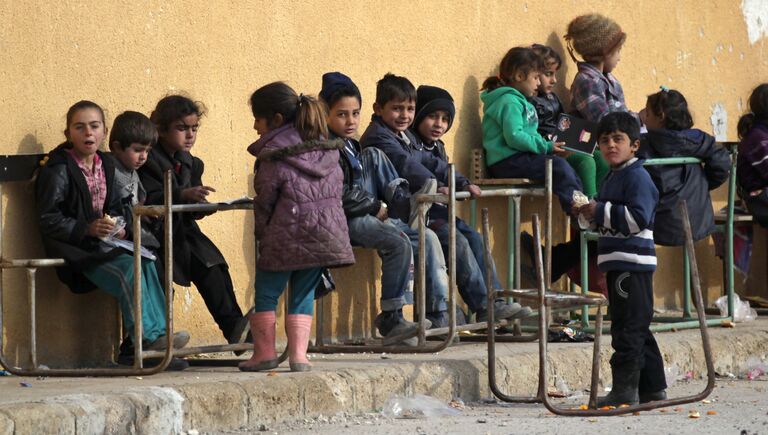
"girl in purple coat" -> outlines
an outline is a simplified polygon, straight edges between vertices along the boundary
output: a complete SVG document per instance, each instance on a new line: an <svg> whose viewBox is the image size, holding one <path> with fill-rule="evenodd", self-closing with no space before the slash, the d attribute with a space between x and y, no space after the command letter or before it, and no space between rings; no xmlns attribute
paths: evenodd
<svg viewBox="0 0 768 435"><path fill-rule="evenodd" d="M749 100L750 113L743 115L738 122L738 133L741 140L738 148L737 167L737 179L739 187L739 193L750 212L761 226L768 227L768 83L763 83L754 89Z"/></svg>
<svg viewBox="0 0 768 435"><path fill-rule="evenodd" d="M285 326L288 340L290 371L308 371L311 367L306 355L312 319L314 294L324 268L350 265L354 263L342 201L343 174L338 162L343 143L339 140L327 141L326 111L316 99L297 93L285 83L277 82L262 86L251 95L250 102L254 119L254 128L260 136L259 140L249 146L248 151L257 157L254 200L255 238L259 242L255 284L255 308L250 320L254 346L253 356L239 365L241 371L271 370L279 365L275 347L275 322L278 299L290 280L291 289Z"/></svg>

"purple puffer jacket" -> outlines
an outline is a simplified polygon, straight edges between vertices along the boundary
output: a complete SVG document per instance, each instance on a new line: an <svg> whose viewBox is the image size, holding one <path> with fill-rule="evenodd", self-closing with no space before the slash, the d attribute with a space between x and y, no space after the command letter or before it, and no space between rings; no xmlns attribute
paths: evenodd
<svg viewBox="0 0 768 435"><path fill-rule="evenodd" d="M758 122L756 122L752 129L744 135L738 148L737 161L737 179L740 187L746 192L750 192L768 187L768 125Z"/></svg>
<svg viewBox="0 0 768 435"><path fill-rule="evenodd" d="M347 223L342 206L343 173L338 163L342 141L302 141L298 132L292 125L286 125L263 135L259 140L248 147L248 151L257 158L257 170L254 181L256 196L254 200L255 236L260 243L257 268L268 271L291 271L317 267L336 267L354 264L354 258L349 240Z"/></svg>

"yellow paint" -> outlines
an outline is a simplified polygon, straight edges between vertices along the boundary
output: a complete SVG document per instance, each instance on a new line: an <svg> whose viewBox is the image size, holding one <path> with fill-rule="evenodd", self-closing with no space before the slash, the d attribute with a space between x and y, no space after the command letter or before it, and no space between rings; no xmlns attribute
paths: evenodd
<svg viewBox="0 0 768 435"><path fill-rule="evenodd" d="M472 0L401 2L378 1L343 3L320 1L84 1L47 2L34 0L2 3L0 35L0 113L2 154L47 152L62 140L65 111L75 100L92 99L108 110L108 122L125 109L149 112L159 97L183 90L209 107L193 152L206 161L205 183L217 187L216 199L236 198L250 191L252 159L244 150L256 137L246 99L255 88L275 80L285 80L301 92L317 93L324 71L341 70L356 80L363 94L363 129L371 112L376 80L389 71L409 77L415 84L436 84L451 91L459 109L454 127L447 137L449 152L461 171L469 170L469 149L480 145L479 83L495 72L499 60L510 46L542 42L563 50L562 35L569 20L579 14L597 10L616 19L629 35L616 74L624 87L630 109L642 109L646 97L662 84L681 90L690 100L697 126L708 131L711 107L720 102L727 112L727 136L734 141L736 123L752 87L767 76L764 38L751 45L738 0L710 3L691 0L670 3L661 0L608 2L594 0L551 2L495 1ZM115 305L104 295L73 296L57 282L51 271L41 271L38 329L42 363L54 366L102 360L114 339ZM325 307L341 337L358 336L370 328L369 290L374 283L378 261L370 252L362 252L359 266L337 272L340 290ZM201 225L228 257L241 306L247 307L254 296L252 218L245 212L227 212L206 218ZM42 252L33 217L29 183L16 183L6 189L4 249L13 256L39 256ZM21 277L5 273L6 350L19 365L27 364L26 298ZM188 306L185 289L176 288L177 327L190 330L195 344L222 340L195 289L191 289ZM656 281L657 306L674 307L680 303L678 253L662 249ZM698 251L709 302L719 293L720 269L709 242L702 242ZM503 259L505 207L502 199L481 202L491 208L495 257ZM567 99L565 91L576 71L569 59L560 71L558 92ZM757 268L764 275L765 237L756 241ZM746 281L753 291L766 292L763 275ZM524 199L523 217L543 207ZM561 241L563 225L557 224L554 235ZM503 280L506 273L505 261L497 262ZM719 207L724 197L722 189L715 193Z"/></svg>

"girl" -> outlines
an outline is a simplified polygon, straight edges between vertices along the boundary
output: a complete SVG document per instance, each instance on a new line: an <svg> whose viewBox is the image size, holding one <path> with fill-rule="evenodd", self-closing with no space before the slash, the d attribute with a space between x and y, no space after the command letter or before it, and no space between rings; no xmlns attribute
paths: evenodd
<svg viewBox="0 0 768 435"><path fill-rule="evenodd" d="M254 179L255 197L254 201L255 235L259 248L255 286L255 313L249 316L254 345L253 358L238 365L241 371L257 371L274 369L279 364L275 349L275 315L278 299L289 280L291 289L285 326L288 340L290 371L308 371L311 367L306 356L312 319L314 292L324 267L334 267L354 264L354 259L349 241L346 219L341 205L343 176L339 161L339 149L344 148L341 140L327 141L328 134L325 107L314 98L298 94L283 82L274 82L256 90L250 99L255 129L261 138L247 148L257 159L257 171Z"/></svg>
<svg viewBox="0 0 768 435"><path fill-rule="evenodd" d="M106 136L103 110L95 103L81 100L67 111L65 132L66 141L50 152L45 165L40 172L35 186L38 219L47 255L65 259L67 265L56 269L59 277L74 293L84 293L100 288L117 298L123 315L125 329L131 339L134 331L133 306L133 256L120 249L110 247L100 240L113 234L118 238L126 238L125 230L114 231L114 220L108 215L119 216L123 210L118 193L114 189L114 163L99 150ZM142 258L142 302L143 348L147 350L163 350L166 344L165 297L153 262ZM179 332L174 335L174 348L184 347L189 339L187 332ZM184 369L187 363L182 360L175 360L171 368Z"/></svg>
<svg viewBox="0 0 768 435"><path fill-rule="evenodd" d="M486 160L491 176L497 178L529 178L539 180L544 180L545 160L548 155L553 153L565 155L562 142L554 143L543 138L538 132L538 119L535 108L526 99L534 96L540 83L539 74L542 69L541 57L530 48L524 47L514 47L502 59L498 75L487 78L483 84L481 98L484 104L483 131L483 145L486 151ZM570 213L574 192L581 191L582 186L574 170L563 157L553 156L553 192L559 199L564 212Z"/></svg>
<svg viewBox="0 0 768 435"><path fill-rule="evenodd" d="M730 166L730 157L728 151L716 144L714 137L700 130L692 128L693 122L685 97L678 91L662 87L660 91L648 97L646 107L641 114L649 131L641 139L641 145L637 154L638 158L696 157L702 160L702 165L652 165L646 167L659 191L659 202L657 206L654 230L654 239L657 244L668 246L682 246L685 241L682 221L678 208L679 200L685 200L690 212L692 231L694 240L699 241L715 231L713 210L709 192L722 184L728 178Z"/></svg>
<svg viewBox="0 0 768 435"><path fill-rule="evenodd" d="M739 187L739 195L745 201L747 208L761 226L768 227L768 83L763 83L754 89L749 100L750 113L743 115L738 122L738 132L741 142L738 147L737 168L737 179Z"/></svg>

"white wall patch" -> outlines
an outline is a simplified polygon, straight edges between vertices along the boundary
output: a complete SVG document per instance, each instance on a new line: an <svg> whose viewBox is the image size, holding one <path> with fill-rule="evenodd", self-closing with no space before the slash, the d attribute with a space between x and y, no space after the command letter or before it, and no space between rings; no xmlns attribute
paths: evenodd
<svg viewBox="0 0 768 435"><path fill-rule="evenodd" d="M716 103L712 108L710 120L716 140L723 142L723 141L727 141L727 112L724 106L720 103Z"/></svg>
<svg viewBox="0 0 768 435"><path fill-rule="evenodd" d="M754 45L757 41L766 36L768 36L768 3L764 0L742 0L741 8L747 27L748 36L750 44Z"/></svg>

